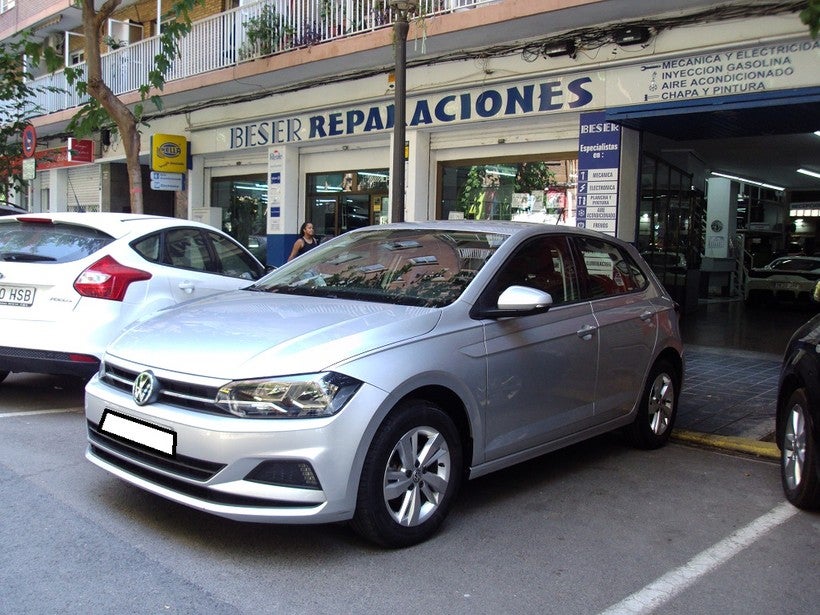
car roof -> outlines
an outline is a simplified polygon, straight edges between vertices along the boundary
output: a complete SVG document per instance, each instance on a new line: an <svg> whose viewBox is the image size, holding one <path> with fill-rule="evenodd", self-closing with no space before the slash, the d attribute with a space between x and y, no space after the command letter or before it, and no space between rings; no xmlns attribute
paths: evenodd
<svg viewBox="0 0 820 615"><path fill-rule="evenodd" d="M119 238L131 234L143 234L162 229L179 226L195 227L213 230L218 230L213 227L199 222L185 219L151 215L108 212L50 212L46 213L37 213L15 216L15 219L26 220L49 220L60 223L73 224L91 227L102 231L111 236Z"/></svg>
<svg viewBox="0 0 820 615"><path fill-rule="evenodd" d="M378 230L416 229L421 230L451 230L455 231L495 233L512 236L520 234L525 235L547 233L565 233L597 238L603 238L624 244L623 240L591 230L573 226L549 224L534 222L491 220L472 220L460 219L458 220L438 220L396 223L377 225ZM375 226L368 226L350 232L373 230Z"/></svg>
<svg viewBox="0 0 820 615"><path fill-rule="evenodd" d="M28 213L28 211L20 207L5 201L0 201L0 215L8 215L23 214Z"/></svg>

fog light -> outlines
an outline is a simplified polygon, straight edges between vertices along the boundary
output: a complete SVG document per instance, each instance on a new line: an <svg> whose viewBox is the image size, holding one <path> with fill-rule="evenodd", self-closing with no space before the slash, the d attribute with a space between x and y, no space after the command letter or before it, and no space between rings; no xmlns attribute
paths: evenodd
<svg viewBox="0 0 820 615"><path fill-rule="evenodd" d="M245 480L266 484L301 488L317 490L321 490L321 485L310 463L305 461L272 460L261 463L245 476Z"/></svg>

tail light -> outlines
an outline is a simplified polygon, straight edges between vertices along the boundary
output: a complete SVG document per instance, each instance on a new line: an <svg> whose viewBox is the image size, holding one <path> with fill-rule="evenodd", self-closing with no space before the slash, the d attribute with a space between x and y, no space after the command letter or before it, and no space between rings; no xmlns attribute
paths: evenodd
<svg viewBox="0 0 820 615"><path fill-rule="evenodd" d="M122 301L129 285L133 282L147 280L153 277L151 273L122 265L110 256L105 256L82 272L75 281L73 286L78 293L83 296L118 301Z"/></svg>

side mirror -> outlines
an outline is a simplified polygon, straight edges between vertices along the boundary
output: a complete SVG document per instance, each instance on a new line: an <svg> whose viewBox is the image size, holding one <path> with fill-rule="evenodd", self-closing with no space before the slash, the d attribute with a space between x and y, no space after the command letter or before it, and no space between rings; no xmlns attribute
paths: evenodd
<svg viewBox="0 0 820 615"><path fill-rule="evenodd" d="M503 291L499 297L496 309L482 310L476 315L480 318L489 318L493 319L507 317L523 316L546 312L553 305L553 299L549 293L528 287L514 285Z"/></svg>

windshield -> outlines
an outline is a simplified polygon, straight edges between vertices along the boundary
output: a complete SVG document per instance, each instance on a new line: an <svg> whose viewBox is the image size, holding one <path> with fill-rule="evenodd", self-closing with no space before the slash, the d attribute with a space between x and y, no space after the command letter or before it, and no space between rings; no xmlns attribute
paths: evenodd
<svg viewBox="0 0 820 615"><path fill-rule="evenodd" d="M442 307L451 303L459 296L507 237L496 233L415 229L377 229L368 231L347 233L308 252L267 276L250 289L269 292L334 297L428 307Z"/></svg>
<svg viewBox="0 0 820 615"><path fill-rule="evenodd" d="M97 229L80 225L28 221L24 222L5 218L0 223L0 261L18 261L64 263L81 259L97 251L112 242L114 238Z"/></svg>

